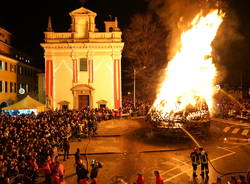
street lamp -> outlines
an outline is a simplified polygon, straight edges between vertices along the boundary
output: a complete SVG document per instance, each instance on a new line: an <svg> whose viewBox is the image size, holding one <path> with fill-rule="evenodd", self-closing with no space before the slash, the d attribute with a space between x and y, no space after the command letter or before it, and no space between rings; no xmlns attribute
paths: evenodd
<svg viewBox="0 0 250 184"><path fill-rule="evenodd" d="M137 69L133 68L134 78L134 94L133 99L134 107L135 109L135 96L136 82L136 70Z"/></svg>
<svg viewBox="0 0 250 184"><path fill-rule="evenodd" d="M134 88L133 99L134 108L136 103L136 101L135 103L136 95L136 72L139 72L137 71L136 70L133 66L133 70L134 82L134 86L133 84ZM140 71L144 70L146 67L147 66L143 66L141 70L138 71Z"/></svg>

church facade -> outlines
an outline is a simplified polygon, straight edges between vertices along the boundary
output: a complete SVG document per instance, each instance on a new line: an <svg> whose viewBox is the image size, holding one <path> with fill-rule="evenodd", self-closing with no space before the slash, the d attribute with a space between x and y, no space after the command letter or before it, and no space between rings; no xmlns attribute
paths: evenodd
<svg viewBox="0 0 250 184"><path fill-rule="evenodd" d="M107 107L111 109L118 109L121 105L122 101L121 86L121 55L124 44L121 38L122 33L118 27L117 18L113 21L105 21L105 32L99 32L95 24L96 13L82 7L71 12L70 11L71 21L70 32L54 32L52 28L50 18L49 21L47 30L45 33L45 42L40 44L44 48L45 68L45 91L47 107L54 110L57 109L74 109L79 110L86 107L96 108L101 107Z"/></svg>

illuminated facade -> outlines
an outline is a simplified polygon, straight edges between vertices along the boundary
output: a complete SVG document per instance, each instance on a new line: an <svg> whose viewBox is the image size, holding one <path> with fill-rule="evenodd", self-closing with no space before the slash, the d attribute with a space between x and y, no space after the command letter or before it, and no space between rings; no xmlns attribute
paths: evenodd
<svg viewBox="0 0 250 184"><path fill-rule="evenodd" d="M54 32L52 28L50 18L49 21L47 30L45 33L45 43L40 44L44 48L45 66L45 86L47 106L52 109L80 109L88 106L94 108L105 106L114 109L121 107L121 54L124 44L121 39L122 34L118 26L117 19L105 22L105 32L98 32L95 22L96 13L82 7L71 12L70 11L71 21L71 27L69 32Z"/></svg>
<svg viewBox="0 0 250 184"><path fill-rule="evenodd" d="M0 108L10 105L16 102L24 97L28 94L34 98L38 98L37 93L38 86L37 85L37 73L40 71L36 68L31 66L30 63L32 60L24 54L19 51L12 46L12 34L0 27ZM19 88L23 88L23 94L19 94Z"/></svg>

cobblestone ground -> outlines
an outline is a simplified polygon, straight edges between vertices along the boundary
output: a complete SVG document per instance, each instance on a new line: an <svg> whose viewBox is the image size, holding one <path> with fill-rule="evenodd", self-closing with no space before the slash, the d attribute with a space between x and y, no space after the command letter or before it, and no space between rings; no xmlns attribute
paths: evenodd
<svg viewBox="0 0 250 184"><path fill-rule="evenodd" d="M168 138L156 137L154 136L145 122L141 120L121 119L123 120L115 120L99 123L98 137L87 138L83 138L79 141L78 139L71 141L70 158L63 163L66 169L66 180L67 184L76 184L76 180L74 158L74 154L77 148L81 148L82 158L86 164L86 158L89 164L92 159L103 162L103 168L99 170L98 184L112 184L114 179L118 177L124 178L129 183L131 184L135 181L137 172L143 173L147 184L154 184L154 179L153 170L159 170L163 177L166 183L172 184L187 183L193 183L192 178L192 169L189 157L190 152L195 145L190 139L177 140L177 137ZM223 142L223 138L219 132L212 132L212 136L205 139L198 139L199 143L204 146L208 153L211 161L216 168L223 173L236 171L246 171L250 164L248 159L247 163L244 158L248 158L250 151L249 143L235 143ZM210 184L219 175L210 165ZM212 125L211 129L216 131L223 130L222 128L218 129L216 125ZM87 158L83 156L86 150ZM63 156L60 156L60 160L63 160Z"/></svg>

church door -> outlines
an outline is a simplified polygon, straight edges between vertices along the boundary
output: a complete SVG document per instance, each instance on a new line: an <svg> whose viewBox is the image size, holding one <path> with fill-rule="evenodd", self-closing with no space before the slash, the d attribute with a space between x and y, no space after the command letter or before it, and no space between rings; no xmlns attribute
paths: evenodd
<svg viewBox="0 0 250 184"><path fill-rule="evenodd" d="M83 107L84 108L89 106L89 95L79 95L78 98L78 106L79 104L78 108L80 111Z"/></svg>

